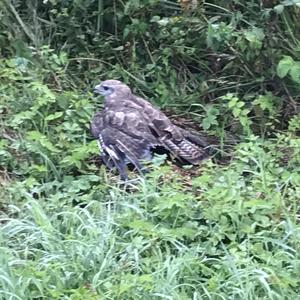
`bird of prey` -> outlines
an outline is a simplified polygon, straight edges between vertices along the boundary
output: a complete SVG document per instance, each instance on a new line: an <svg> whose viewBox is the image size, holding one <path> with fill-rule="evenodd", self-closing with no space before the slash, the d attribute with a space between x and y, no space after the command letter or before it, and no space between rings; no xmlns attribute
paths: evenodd
<svg viewBox="0 0 300 300"><path fill-rule="evenodd" d="M158 146L162 147L167 150L170 154L182 162L197 165L208 156L207 143L198 135L188 131L173 124L169 118L162 112L147 101L133 94L128 86L120 81L116 80L106 80L95 87L94 93L104 95L104 109L94 115L91 124L91 132L93 136L97 140L101 153L101 157L103 161L110 170L116 168L122 180L127 180L126 165L131 162L140 173L143 173L143 168L142 161L151 160L151 150Z"/></svg>

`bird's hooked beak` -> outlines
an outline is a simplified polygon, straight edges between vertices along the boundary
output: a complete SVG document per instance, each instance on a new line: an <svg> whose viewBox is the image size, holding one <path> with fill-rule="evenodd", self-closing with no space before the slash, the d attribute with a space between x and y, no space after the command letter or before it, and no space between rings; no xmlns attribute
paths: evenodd
<svg viewBox="0 0 300 300"><path fill-rule="evenodd" d="M94 95L99 95L97 94L103 95L104 91L103 87L99 84L100 85L96 85L93 91Z"/></svg>
<svg viewBox="0 0 300 300"><path fill-rule="evenodd" d="M98 84L100 85L95 86L94 90L94 94L99 94L103 96L107 96L111 95L114 91L114 89L110 86L102 84Z"/></svg>

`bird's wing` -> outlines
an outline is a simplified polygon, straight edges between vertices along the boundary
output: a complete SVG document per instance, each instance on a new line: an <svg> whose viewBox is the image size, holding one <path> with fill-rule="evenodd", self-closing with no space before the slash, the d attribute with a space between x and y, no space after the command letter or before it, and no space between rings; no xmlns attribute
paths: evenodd
<svg viewBox="0 0 300 300"><path fill-rule="evenodd" d="M104 128L104 112L102 111L100 112L98 112L94 115L90 124L90 131L92 135L95 139L98 139L101 132Z"/></svg>
<svg viewBox="0 0 300 300"><path fill-rule="evenodd" d="M95 115L91 125L91 131L94 137L98 139L104 156L104 162L111 162L118 170L121 176L125 177L126 175L125 167L127 162L131 162L142 173L142 167L139 161L151 159L150 148L157 143L157 141L150 131L141 113L131 108L130 109L122 107L118 109L109 109Z"/></svg>
<svg viewBox="0 0 300 300"><path fill-rule="evenodd" d="M158 140L153 135L148 126L147 122L144 118L140 111L130 108L123 107L118 110L109 110L107 114L106 113L107 122L117 135L114 136L114 140L120 150L126 154L130 161L130 157L134 160L149 159L150 153L150 148L158 144Z"/></svg>
<svg viewBox="0 0 300 300"><path fill-rule="evenodd" d="M90 127L91 134L97 139L102 136L105 129L107 130L111 127L112 135L107 141L111 142L116 139L115 135L117 131L123 132L123 135L128 137L129 140L130 138L137 139L143 141L147 141L150 145L151 143L155 144L156 142L148 128L147 124L140 113L140 112L130 109L124 108L126 109L121 109L115 110L104 110L101 112L95 114L92 120Z"/></svg>
<svg viewBox="0 0 300 300"><path fill-rule="evenodd" d="M102 160L109 169L113 169L116 165L115 161L112 158L110 154L109 155L110 150L106 148L106 146L103 141L103 136L102 136L105 129L104 120L104 112L103 111L99 112L98 112L94 115L90 124L90 131L92 135L97 141L98 146L100 151L100 156Z"/></svg>
<svg viewBox="0 0 300 300"><path fill-rule="evenodd" d="M198 164L202 160L208 156L207 143L198 135L194 133L194 134L175 125L165 114L145 100L139 97L134 96L133 98L135 103L141 107L144 116L152 130L157 137L161 144L169 150L173 155L181 160L186 161L193 164Z"/></svg>
<svg viewBox="0 0 300 300"><path fill-rule="evenodd" d="M140 163L141 160L147 160L151 159L151 155L150 150L151 144L147 140L130 136L124 132L114 127L108 126L102 133L103 141L106 149L110 149L108 150L111 151L110 155L114 157L118 160L123 159L125 163L129 162L133 164L141 173L142 171L142 167Z"/></svg>
<svg viewBox="0 0 300 300"><path fill-rule="evenodd" d="M133 98L135 103L140 106L145 119L147 120L150 127L156 133L158 137L165 138L171 138L177 140L181 140L183 137L181 129L172 123L170 119L162 112L147 101L142 98L134 96Z"/></svg>

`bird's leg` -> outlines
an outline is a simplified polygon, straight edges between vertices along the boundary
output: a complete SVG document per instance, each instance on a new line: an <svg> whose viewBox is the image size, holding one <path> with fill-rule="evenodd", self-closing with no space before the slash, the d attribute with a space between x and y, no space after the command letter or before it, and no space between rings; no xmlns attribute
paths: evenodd
<svg viewBox="0 0 300 300"><path fill-rule="evenodd" d="M142 170L141 168L142 175L145 175L150 172L148 168L144 166L143 166Z"/></svg>
<svg viewBox="0 0 300 300"><path fill-rule="evenodd" d="M100 151L100 157L103 162L110 170L113 169L114 165L113 164L110 160L110 156L105 152L104 148L101 144L100 140L97 140L97 144Z"/></svg>
<svg viewBox="0 0 300 300"><path fill-rule="evenodd" d="M123 181L127 181L128 177L126 170L126 165L124 161L122 160L118 160L118 162L116 158L111 158L113 162L113 165L110 161L110 163L112 166L111 170L113 167L117 167L116 168L120 176L122 182Z"/></svg>
<svg viewBox="0 0 300 300"><path fill-rule="evenodd" d="M133 156L127 155L126 156L127 158L130 163L132 163L137 170L140 174L140 175L144 175L145 172L143 164L142 166L137 159L132 157Z"/></svg>
<svg viewBox="0 0 300 300"><path fill-rule="evenodd" d="M116 162L116 167L119 173L120 177L122 181L127 181L128 177L126 170L126 165L123 160L121 161L117 163Z"/></svg>
<svg viewBox="0 0 300 300"><path fill-rule="evenodd" d="M101 152L100 156L106 166L111 170L112 170L115 166L120 176L122 181L126 181L128 178L126 171L126 165L123 158L116 155L116 153L115 149L111 149L107 147L103 147L100 140L96 140L99 148Z"/></svg>
<svg viewBox="0 0 300 300"><path fill-rule="evenodd" d="M111 170L113 169L115 165L113 163L110 157L104 154L100 155L100 156L104 164Z"/></svg>
<svg viewBox="0 0 300 300"><path fill-rule="evenodd" d="M112 156L109 158L111 158L113 162L115 167L116 167L122 181L126 181L128 178L128 176L126 170L126 164L123 157L119 156L118 158Z"/></svg>

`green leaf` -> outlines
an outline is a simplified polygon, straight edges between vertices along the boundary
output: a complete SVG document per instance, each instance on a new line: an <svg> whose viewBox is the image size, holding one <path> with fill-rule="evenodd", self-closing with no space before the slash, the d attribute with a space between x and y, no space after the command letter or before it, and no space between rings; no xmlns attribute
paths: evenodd
<svg viewBox="0 0 300 300"><path fill-rule="evenodd" d="M272 112L274 109L274 102L272 98L272 95L261 95L253 101L254 106L255 105L259 105L262 110L269 110L267 111Z"/></svg>
<svg viewBox="0 0 300 300"><path fill-rule="evenodd" d="M277 14L281 14L282 13L284 9L284 5L280 4L278 6L277 4L274 8L274 10Z"/></svg>
<svg viewBox="0 0 300 300"><path fill-rule="evenodd" d="M45 148L51 152L56 152L56 153L60 152L60 150L54 146L50 140L46 136L41 133L37 131L29 131L27 134L27 139L30 140L38 142Z"/></svg>
<svg viewBox="0 0 300 300"><path fill-rule="evenodd" d="M234 116L234 117L238 117L240 114L241 113L241 109L237 107L235 107L232 112Z"/></svg>
<svg viewBox="0 0 300 300"><path fill-rule="evenodd" d="M232 108L237 105L238 99L239 98L235 97L231 99L228 103L228 107L231 108Z"/></svg>
<svg viewBox="0 0 300 300"><path fill-rule="evenodd" d="M297 82L295 83L300 83L300 62L296 62L291 68L289 73L293 81Z"/></svg>
<svg viewBox="0 0 300 300"><path fill-rule="evenodd" d="M238 104L236 106L239 108L243 107L245 104L245 102L240 101L236 103Z"/></svg>
<svg viewBox="0 0 300 300"><path fill-rule="evenodd" d="M12 125L14 125L14 126L22 124L24 120L30 120L34 117L35 113L36 112L30 111L24 111L22 112L17 114L13 117L12 121Z"/></svg>
<svg viewBox="0 0 300 300"><path fill-rule="evenodd" d="M239 119L239 120L241 124L241 125L245 127L247 124L248 126L248 118L245 116L241 116Z"/></svg>
<svg viewBox="0 0 300 300"><path fill-rule="evenodd" d="M217 117L219 114L219 110L213 106L209 106L207 110L207 114L205 118L204 117L201 124L204 130L208 130L211 126L212 125L218 125Z"/></svg>
<svg viewBox="0 0 300 300"><path fill-rule="evenodd" d="M294 65L294 61L292 57L288 56L284 56L280 61L278 64L276 71L278 76L281 78L284 78L286 76L293 66Z"/></svg>
<svg viewBox="0 0 300 300"><path fill-rule="evenodd" d="M120 45L122 46L119 46L115 48L111 49L116 51L120 51L124 50L124 46Z"/></svg>
<svg viewBox="0 0 300 300"><path fill-rule="evenodd" d="M202 122L202 126L204 130L206 130L210 128L212 124L213 125L217 125L218 123L216 119L216 116L214 115L209 115L203 119Z"/></svg>
<svg viewBox="0 0 300 300"><path fill-rule="evenodd" d="M44 119L48 121L53 120L60 118L63 114L63 112L56 112L56 113L48 115L48 116Z"/></svg>
<svg viewBox="0 0 300 300"><path fill-rule="evenodd" d="M262 45L262 42L265 36L265 35L262 29L254 27L251 31L247 31L244 33L246 40L248 40L249 43L252 48L256 49L260 49Z"/></svg>
<svg viewBox="0 0 300 300"><path fill-rule="evenodd" d="M246 108L247 109L243 109L241 113L241 114L245 116L249 114L250 112L250 110Z"/></svg>

